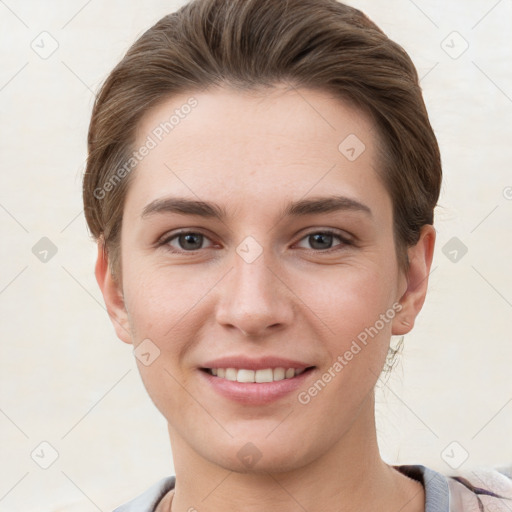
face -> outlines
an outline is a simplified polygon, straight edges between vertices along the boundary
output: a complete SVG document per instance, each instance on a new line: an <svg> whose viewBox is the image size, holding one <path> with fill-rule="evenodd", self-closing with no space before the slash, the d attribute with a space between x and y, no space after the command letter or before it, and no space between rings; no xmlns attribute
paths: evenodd
<svg viewBox="0 0 512 512"><path fill-rule="evenodd" d="M158 142L134 170L124 209L121 240L122 282L118 290L99 263L96 272L120 339L137 346L139 370L150 397L167 420L173 448L188 450L209 463L236 470L284 470L305 465L333 448L350 430L354 446L370 433L373 414L372 392L385 360L391 334L402 334L401 318L410 326L423 301L410 287L411 279L398 268L393 232L392 202L380 178L374 126L363 114L323 92L302 89L289 91L281 87L256 94L217 89L202 93L175 96L147 113L137 128L137 149L151 138ZM173 129L159 139L154 133L178 109L182 114ZM193 108L182 108L192 96L195 100ZM236 382L230 379L271 381L276 382ZM249 466L247 454L259 462ZM417 259L411 252L412 273ZM424 248L418 259L425 265Z"/></svg>

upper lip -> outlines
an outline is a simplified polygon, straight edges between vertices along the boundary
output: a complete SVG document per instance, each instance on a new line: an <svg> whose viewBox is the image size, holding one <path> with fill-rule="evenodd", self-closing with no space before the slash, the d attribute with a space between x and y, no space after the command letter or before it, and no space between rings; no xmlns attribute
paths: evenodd
<svg viewBox="0 0 512 512"><path fill-rule="evenodd" d="M241 355L237 356L232 356L224 357L205 362L201 367L210 369L215 368L229 368L254 370L272 368L272 369L280 367L284 368L305 369L313 365L290 359L270 356L265 356L257 358L250 358Z"/></svg>

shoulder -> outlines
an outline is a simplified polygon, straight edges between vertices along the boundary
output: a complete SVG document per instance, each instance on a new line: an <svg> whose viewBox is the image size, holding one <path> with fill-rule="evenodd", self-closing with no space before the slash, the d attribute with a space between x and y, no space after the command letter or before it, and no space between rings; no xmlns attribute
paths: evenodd
<svg viewBox="0 0 512 512"><path fill-rule="evenodd" d="M448 481L452 506L454 512L463 511L474 511L478 512L486 510L495 512L508 511L512 510L512 465L505 467L477 467L459 472L448 476Z"/></svg>
<svg viewBox="0 0 512 512"><path fill-rule="evenodd" d="M140 495L126 503L116 508L113 512L153 512L160 501L168 491L174 488L175 484L175 476L170 476L161 479L150 487Z"/></svg>
<svg viewBox="0 0 512 512"><path fill-rule="evenodd" d="M421 482L425 489L425 512L482 512L487 511L498 512L505 511L510 512L512 508L512 465L507 467L477 467L451 474L445 474L421 465L403 465L394 467L408 476Z"/></svg>
<svg viewBox="0 0 512 512"><path fill-rule="evenodd" d="M499 512L510 512L512 508L512 465L504 467L478 467L446 475L422 465L403 465L394 467L406 475L419 481L424 485L426 498L426 512L482 512L486 511ZM175 485L175 476L170 476L160 480L134 499L117 508L112 512L154 512L157 505L162 499Z"/></svg>
<svg viewBox="0 0 512 512"><path fill-rule="evenodd" d="M405 475L420 482L423 485L425 493L425 512L452 512L449 507L450 501L448 480L447 476L423 465L401 465L393 467Z"/></svg>

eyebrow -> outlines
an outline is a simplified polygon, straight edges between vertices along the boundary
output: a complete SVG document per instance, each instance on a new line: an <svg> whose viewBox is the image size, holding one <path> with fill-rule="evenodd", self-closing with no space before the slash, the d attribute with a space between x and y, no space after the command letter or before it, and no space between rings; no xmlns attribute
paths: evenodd
<svg viewBox="0 0 512 512"><path fill-rule="evenodd" d="M153 201L144 207L141 218L145 218L155 214L168 213L175 213L179 214L200 216L206 218L214 218L222 221L228 217L226 210L221 206L215 203L179 197L165 197ZM353 211L365 213L371 217L372 213L371 209L366 205L358 201L348 197L342 196L327 196L323 197L319 196L308 199L302 199L288 204L282 212L282 216L295 217L328 213L339 211Z"/></svg>

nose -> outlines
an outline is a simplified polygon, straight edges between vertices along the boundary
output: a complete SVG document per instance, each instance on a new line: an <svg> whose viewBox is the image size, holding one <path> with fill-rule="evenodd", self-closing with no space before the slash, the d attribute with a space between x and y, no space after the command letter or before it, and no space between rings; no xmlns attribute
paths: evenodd
<svg viewBox="0 0 512 512"><path fill-rule="evenodd" d="M233 267L221 284L219 291L220 297L217 305L216 316L217 322L223 326L232 329L237 329L244 335L248 337L261 337L288 326L292 325L294 313L293 300L293 295L285 283L276 265L269 266L264 251L256 260L249 263L237 254L234 255Z"/></svg>

